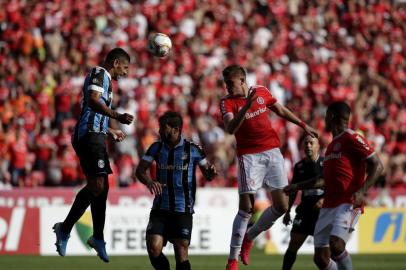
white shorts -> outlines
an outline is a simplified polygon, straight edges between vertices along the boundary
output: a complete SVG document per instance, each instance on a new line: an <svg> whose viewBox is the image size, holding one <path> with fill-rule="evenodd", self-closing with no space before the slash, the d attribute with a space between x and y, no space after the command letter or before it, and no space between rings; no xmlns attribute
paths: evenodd
<svg viewBox="0 0 406 270"><path fill-rule="evenodd" d="M262 187L267 188L272 190L283 189L288 183L287 175L284 166L284 160L279 148L275 148L259 153L242 155L238 157L238 186L240 194L249 193L255 193Z"/></svg>
<svg viewBox="0 0 406 270"><path fill-rule="evenodd" d="M329 246L329 240L331 235L337 236L342 239L347 243L351 234L354 230L354 228L358 221L361 214L361 209L358 208L354 209L352 204L345 203L338 206L334 208L321 208L318 219L315 226L314 235L314 247L325 247Z"/></svg>

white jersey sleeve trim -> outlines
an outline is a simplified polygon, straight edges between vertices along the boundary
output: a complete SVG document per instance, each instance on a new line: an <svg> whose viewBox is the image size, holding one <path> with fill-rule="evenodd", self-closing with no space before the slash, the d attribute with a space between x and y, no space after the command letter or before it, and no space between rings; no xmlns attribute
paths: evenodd
<svg viewBox="0 0 406 270"><path fill-rule="evenodd" d="M102 87L95 85L89 85L88 88L88 90L92 90L102 93L104 93L104 89Z"/></svg>
<svg viewBox="0 0 406 270"><path fill-rule="evenodd" d="M149 162L152 162L154 158L153 157L148 155L144 155L142 158L142 160Z"/></svg>

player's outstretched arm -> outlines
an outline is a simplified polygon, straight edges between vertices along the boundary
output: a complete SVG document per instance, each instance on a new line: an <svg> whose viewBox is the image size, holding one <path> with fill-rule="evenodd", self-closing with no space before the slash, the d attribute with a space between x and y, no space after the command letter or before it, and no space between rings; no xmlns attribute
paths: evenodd
<svg viewBox="0 0 406 270"><path fill-rule="evenodd" d="M122 114L119 113L111 109L107 106L101 102L100 103L101 92L90 90L90 95L88 103L89 107L96 112L100 113L109 117L117 120L121 123L125 124L129 124L133 121L134 117L131 115L126 113Z"/></svg>
<svg viewBox="0 0 406 270"><path fill-rule="evenodd" d="M139 180L142 183L147 186L148 189L150 190L151 194L158 195L162 194L162 185L158 182L151 179L148 174L147 171L151 164L152 163L142 159L136 169L135 175Z"/></svg>
<svg viewBox="0 0 406 270"><path fill-rule="evenodd" d="M315 188L320 188L324 187L324 179L319 177L317 177L306 181L294 184L291 184L287 186L284 188L284 192L287 194L291 194L293 192L300 190Z"/></svg>
<svg viewBox="0 0 406 270"><path fill-rule="evenodd" d="M301 120L287 108L279 103L275 103L274 105L269 108L279 116L303 128L306 133L313 137L318 138L318 133L315 129L310 126L309 126Z"/></svg>
<svg viewBox="0 0 406 270"><path fill-rule="evenodd" d="M233 134L238 130L242 123L245 118L246 113L252 105L254 100L258 97L256 95L256 91L255 89L251 91L250 91L247 97L247 101L246 103L234 117L232 114L226 114L223 119L224 121L226 131L230 134Z"/></svg>
<svg viewBox="0 0 406 270"><path fill-rule="evenodd" d="M355 207L359 206L363 203L365 194L372 185L374 185L378 178L382 173L383 169L383 165L380 159L377 155L378 154L373 154L373 155L366 159L367 166L366 170L367 176L364 185L354 194L354 198L355 200L354 205Z"/></svg>
<svg viewBox="0 0 406 270"><path fill-rule="evenodd" d="M200 165L199 167L201 170L206 179L209 181L213 180L213 178L217 175L217 171L214 165L212 164L207 163L204 165Z"/></svg>

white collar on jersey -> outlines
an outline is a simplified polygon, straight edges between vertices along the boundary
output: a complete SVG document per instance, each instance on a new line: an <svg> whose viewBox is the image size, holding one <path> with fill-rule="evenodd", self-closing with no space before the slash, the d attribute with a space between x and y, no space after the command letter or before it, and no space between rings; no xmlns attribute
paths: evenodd
<svg viewBox="0 0 406 270"><path fill-rule="evenodd" d="M109 72L104 68L100 66L96 66L99 68L104 70L108 76L111 81L111 76Z"/></svg>
<svg viewBox="0 0 406 270"><path fill-rule="evenodd" d="M347 128L339 134L332 139L334 140L340 137L345 133L347 132L351 133L351 129Z"/></svg>

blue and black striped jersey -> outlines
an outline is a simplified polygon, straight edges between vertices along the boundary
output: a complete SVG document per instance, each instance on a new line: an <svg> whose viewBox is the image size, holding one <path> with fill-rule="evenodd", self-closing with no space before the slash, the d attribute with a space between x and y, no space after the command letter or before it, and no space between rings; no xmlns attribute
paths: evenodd
<svg viewBox="0 0 406 270"><path fill-rule="evenodd" d="M88 132L95 132L107 134L107 131L109 123L109 117L102 114L94 111L88 106L88 102L90 95L90 90L96 91L101 93L100 101L110 108L111 108L113 95L111 81L111 77L108 71L102 67L97 66L92 69L90 73L86 76L83 88L83 95L81 113L80 118L75 128L76 130L75 134L80 138Z"/></svg>
<svg viewBox="0 0 406 270"><path fill-rule="evenodd" d="M151 145L142 159L148 162L156 161L156 171L157 179L163 186L163 191L161 195L157 195L154 200L152 209L183 213L194 213L193 207L195 202L196 184L196 172L197 165L205 165L207 162L203 151L200 146L181 137L180 143L171 149L164 143L160 141L156 142Z"/></svg>

